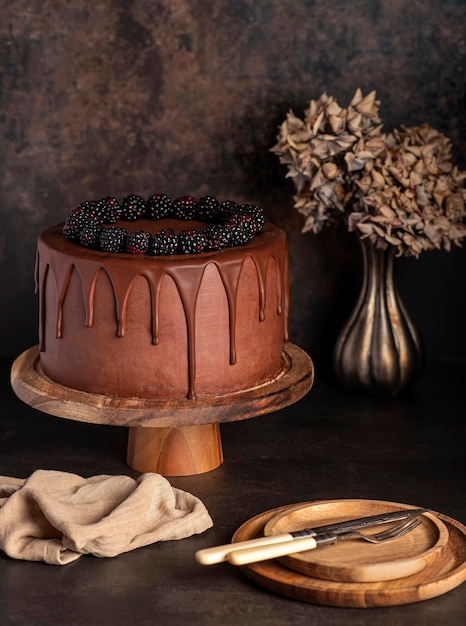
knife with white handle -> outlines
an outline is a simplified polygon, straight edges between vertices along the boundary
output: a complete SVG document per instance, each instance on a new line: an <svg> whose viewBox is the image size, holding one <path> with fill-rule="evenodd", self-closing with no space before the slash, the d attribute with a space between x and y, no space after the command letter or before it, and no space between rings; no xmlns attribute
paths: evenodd
<svg viewBox="0 0 466 626"><path fill-rule="evenodd" d="M344 534L337 534L329 533L324 535L320 534L315 537L305 537L294 539L291 543L290 541L254 547L245 548L235 551L228 552L227 559L233 565L240 566L260 561L281 557L287 555L314 549L325 543L335 543L339 538L343 538Z"/></svg>
<svg viewBox="0 0 466 626"><path fill-rule="evenodd" d="M273 558L291 553L289 542L293 542L292 553L316 548L319 544L333 542L336 536L355 530L391 522L399 521L418 516L430 510L426 508L415 508L374 515L296 531L252 539L246 541L226 544L200 550L195 555L197 562L203 565L211 565L226 561L236 564L243 560L240 554L246 550L251 550L251 552L242 556L250 559L255 550L270 549L267 553L273 555L266 558ZM230 558L231 553L236 554Z"/></svg>
<svg viewBox="0 0 466 626"><path fill-rule="evenodd" d="M199 550L195 555L197 562L203 565L210 565L219 563L228 560L228 555L233 551L239 551L243 549L258 548L275 544L282 544L293 540L293 536L289 533L282 533L280 534L263 537L242 542L232 543Z"/></svg>

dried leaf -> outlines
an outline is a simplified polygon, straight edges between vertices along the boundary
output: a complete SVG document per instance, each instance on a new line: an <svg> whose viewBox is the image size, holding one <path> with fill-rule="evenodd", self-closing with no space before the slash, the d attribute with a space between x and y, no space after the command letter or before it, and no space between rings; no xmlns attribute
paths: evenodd
<svg viewBox="0 0 466 626"><path fill-rule="evenodd" d="M450 249L452 243L459 245L466 234L466 191L463 186L466 174L453 165L451 141L441 133L426 124L416 127L403 127L384 134L378 113L380 104L374 91L365 96L358 87L347 109L342 108L335 99L324 92L318 99L310 101L302 120L290 110L280 127L276 145L270 149L288 169L287 175L292 181L296 191L294 207L305 217L303 232L311 231L315 233L343 218L347 224L348 230L357 232L379 247L394 246L397 257L403 254L418 257L421 252L435 248Z"/></svg>
<svg viewBox="0 0 466 626"><path fill-rule="evenodd" d="M373 91L365 97L354 104L355 107L359 112L367 114L366 115L371 113L373 109L376 95L376 91Z"/></svg>

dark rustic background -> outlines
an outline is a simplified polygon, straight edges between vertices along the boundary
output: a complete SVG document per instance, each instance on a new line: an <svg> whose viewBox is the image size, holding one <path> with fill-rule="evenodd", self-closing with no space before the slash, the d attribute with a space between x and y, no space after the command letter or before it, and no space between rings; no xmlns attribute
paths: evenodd
<svg viewBox="0 0 466 626"><path fill-rule="evenodd" d="M276 157L270 153L280 123L290 107L300 116L308 101L326 91L346 107L358 85L366 93L375 88L386 128L428 122L451 137L459 164L464 168L466 143L465 38L466 2L458 0L221 0L95 0L91 2L0 0L0 355L13 356L36 343L37 305L32 286L36 239L42 229L60 221L81 201L111 194L120 197L132 192L146 196L158 190L172 195L212 193L220 197L261 203L270 219L288 231L291 250L291 340L307 350L325 376L335 338L356 297L361 266L359 249L350 235L333 229L318 236L300 234L302 220L292 207L292 187ZM466 293L464 276L466 249L431 253L416 260L402 259L397 267L401 292L424 337L428 359L466 358Z"/></svg>

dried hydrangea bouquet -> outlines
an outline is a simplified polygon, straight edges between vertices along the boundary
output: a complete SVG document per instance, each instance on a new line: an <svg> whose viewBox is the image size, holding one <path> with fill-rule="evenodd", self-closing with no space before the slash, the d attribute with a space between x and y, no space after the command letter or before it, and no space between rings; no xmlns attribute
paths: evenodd
<svg viewBox="0 0 466 626"><path fill-rule="evenodd" d="M356 233L361 243L364 259L364 280L358 303L340 335L335 348L334 361L336 373L345 387L393 396L410 384L419 374L422 364L421 339L400 298L394 281L393 262L395 256L419 256L422 252L434 249L450 250L452 244L460 245L466 234L466 191L463 186L466 174L453 165L451 141L427 124L384 133L379 115L380 104L374 91L365 97L358 88L348 108L342 108L334 98L324 93L318 100L311 100L302 120L290 111L281 126L276 145L271 149L287 167L295 188L294 206L305 218L302 231L318 233L325 227L343 219L349 231Z"/></svg>

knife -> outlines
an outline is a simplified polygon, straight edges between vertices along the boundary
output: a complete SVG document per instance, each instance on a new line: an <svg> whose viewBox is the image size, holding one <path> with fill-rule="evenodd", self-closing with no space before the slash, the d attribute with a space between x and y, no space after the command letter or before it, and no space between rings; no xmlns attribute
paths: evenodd
<svg viewBox="0 0 466 626"><path fill-rule="evenodd" d="M285 553L290 553L289 542L293 541L293 552L314 549L320 544L334 542L336 537L343 533L368 527L403 520L420 515L429 511L429 508L416 508L397 511L348 520L311 528L306 528L301 530L258 538L204 549L197 551L195 555L197 562L203 565L211 565L229 560L234 564L240 564L241 554L244 550L266 547L276 544L286 544ZM282 551L283 545L277 546L278 551ZM271 558L282 555L275 553Z"/></svg>

